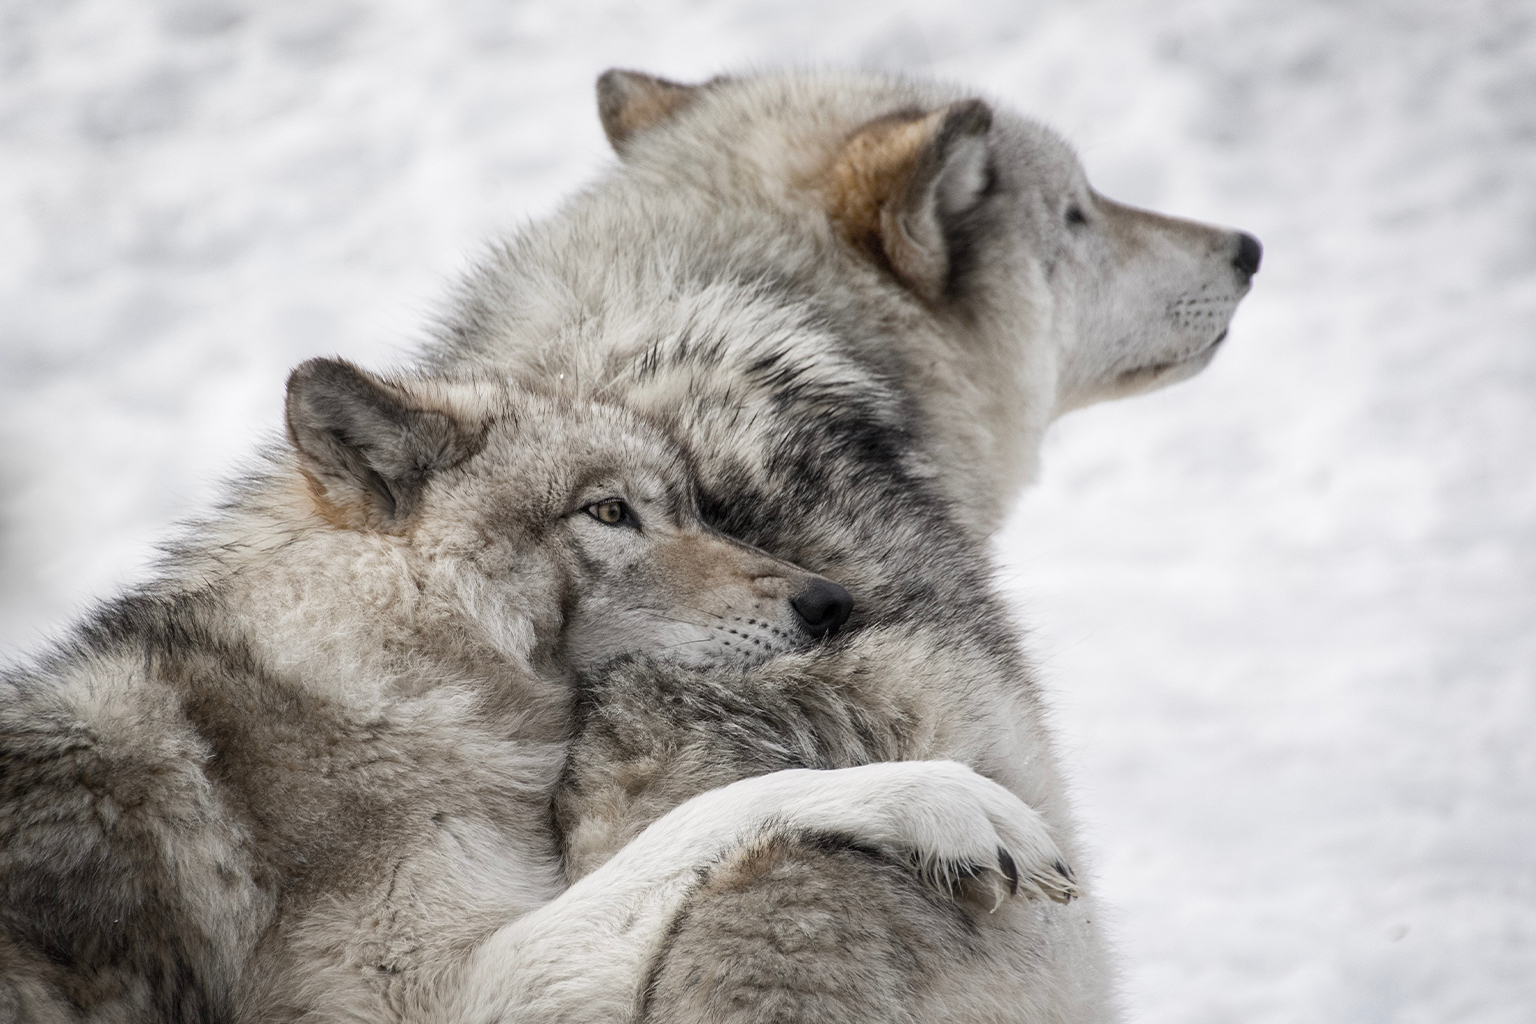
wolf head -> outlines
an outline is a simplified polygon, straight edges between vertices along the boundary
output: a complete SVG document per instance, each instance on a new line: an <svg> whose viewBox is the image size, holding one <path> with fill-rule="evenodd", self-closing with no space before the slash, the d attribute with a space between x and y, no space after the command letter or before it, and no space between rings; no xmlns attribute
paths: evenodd
<svg viewBox="0 0 1536 1024"><path fill-rule="evenodd" d="M598 79L599 111L608 139L626 163L677 166L675 151L686 147L701 178L731 168L788 206L814 204L846 247L933 309L976 318L1050 296L1051 339L1056 343L1058 410L1161 386L1192 375L1209 362L1260 263L1262 247L1251 235L1124 206L1094 191L1067 143L1037 123L935 85L862 76L788 75L684 85L629 71L611 70ZM698 145L700 132L710 134L710 145Z"/></svg>
<svg viewBox="0 0 1536 1024"><path fill-rule="evenodd" d="M711 531L699 519L689 466L672 442L631 414L612 406L543 396L487 380L380 379L340 360L311 360L294 371L288 382L286 424L313 524L328 542L315 548L339 552L345 600L417 625L419 637L479 634L507 653L581 670L634 654L659 657L690 666L749 665L808 645L837 629L850 615L853 600L840 586ZM410 587L375 585L383 565L410 579Z"/></svg>
<svg viewBox="0 0 1536 1024"><path fill-rule="evenodd" d="M952 450L986 448L977 477L1027 479L1044 425L1061 413L1093 402L1143 392L1192 376L1210 362L1259 264L1262 248L1252 235L1131 208L1095 192L1068 144L1044 127L958 90L933 83L867 75L808 73L717 79L701 85L685 85L616 69L598 79L599 114L629 178L654 176L656 187L708 193L723 210L733 203L775 210L797 236L810 235L846 269L819 271L865 309L899 310L888 334L909 365L918 365L940 429L963 436L982 420L995 437L958 437ZM971 422L943 425L956 408Z"/></svg>

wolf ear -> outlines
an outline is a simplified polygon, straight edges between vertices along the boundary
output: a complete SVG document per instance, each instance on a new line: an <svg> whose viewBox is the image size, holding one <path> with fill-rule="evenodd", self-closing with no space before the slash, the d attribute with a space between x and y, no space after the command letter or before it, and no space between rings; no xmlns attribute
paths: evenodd
<svg viewBox="0 0 1536 1024"><path fill-rule="evenodd" d="M626 155L628 145L636 136L668 118L692 99L699 88L632 71L611 68L597 79L598 110L603 128L612 147L621 158Z"/></svg>
<svg viewBox="0 0 1536 1024"><path fill-rule="evenodd" d="M860 127L847 141L828 171L824 187L828 217L846 240L889 269L896 278L926 301L938 300L946 291L952 265L952 225L979 203L990 181L988 134L992 120L991 110L982 100L961 101L929 113L903 112L885 116Z"/></svg>
<svg viewBox="0 0 1536 1024"><path fill-rule="evenodd" d="M404 521L412 511L430 474L460 462L474 451L477 436L444 412L415 407L404 394L346 361L314 358L294 369L287 382L286 423L288 437L299 455L302 469L323 515L337 525L388 529Z"/></svg>

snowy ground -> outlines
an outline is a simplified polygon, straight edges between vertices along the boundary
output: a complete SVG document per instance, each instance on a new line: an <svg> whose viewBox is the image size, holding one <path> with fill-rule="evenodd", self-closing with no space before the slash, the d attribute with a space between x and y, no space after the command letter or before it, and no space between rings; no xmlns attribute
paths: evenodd
<svg viewBox="0 0 1536 1024"><path fill-rule="evenodd" d="M1048 119L1077 142L1100 189L1120 199L1252 230L1266 242L1266 262L1222 356L1204 376L1155 397L1074 414L1052 435L1044 476L998 544L1050 686L1121 946L1131 1016L1146 1021L1528 1022L1536 1019L1536 280L1536 9L1531 3L953 0L944 3L556 3L179 0L0 0L0 644L28 647L88 599L140 574L167 524L208 500L233 463L276 424L285 369L309 354L338 353L378 366L408 352L435 297L484 237L544 211L608 159L592 110L591 79L611 63L687 77L788 60L851 63L955 76Z"/></svg>

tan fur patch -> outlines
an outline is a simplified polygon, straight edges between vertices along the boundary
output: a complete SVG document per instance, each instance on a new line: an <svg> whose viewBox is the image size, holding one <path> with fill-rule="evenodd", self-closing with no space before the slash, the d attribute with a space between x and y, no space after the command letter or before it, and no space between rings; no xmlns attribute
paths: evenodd
<svg viewBox="0 0 1536 1024"><path fill-rule="evenodd" d="M946 112L942 110L925 116L915 111L896 112L864 125L849 139L825 173L821 186L828 218L845 240L900 274L900 254L892 251L901 241L886 236L898 230L886 208L906 195L920 158L933 141L934 135Z"/></svg>
<svg viewBox="0 0 1536 1024"><path fill-rule="evenodd" d="M805 575L764 555L738 545L688 535L658 545L655 557L658 575L671 586L679 603L709 606L716 602L746 605L754 599L777 599L785 597L796 587L804 584ZM796 578L785 577L788 572Z"/></svg>
<svg viewBox="0 0 1536 1024"><path fill-rule="evenodd" d="M360 530L369 525L369 518L362 501L342 503L334 501L325 484L307 468L300 465L299 470L305 480L307 492L312 502L316 515L329 525L339 530Z"/></svg>

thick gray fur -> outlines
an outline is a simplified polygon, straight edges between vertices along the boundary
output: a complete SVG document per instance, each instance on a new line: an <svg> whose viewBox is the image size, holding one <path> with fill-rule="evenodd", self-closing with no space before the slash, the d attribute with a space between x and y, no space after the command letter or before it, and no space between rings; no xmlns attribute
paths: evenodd
<svg viewBox="0 0 1536 1024"><path fill-rule="evenodd" d="M1029 477L1045 427L1066 409L1184 379L1208 363L1250 278L1256 250L1235 233L1127 209L1091 192L1067 146L1042 128L949 85L841 74L774 75L685 86L617 71L604 77L602 118L624 161L554 216L500 245L465 284L416 375L385 380L330 361L300 368L289 393L288 440L167 561L157 581L101 607L45 658L0 677L0 1016L29 1021L1103 1020L1115 1016L1108 969L1067 797L1016 628L992 585L986 539ZM858 606L840 637L817 643L797 626L792 602L817 572L847 586ZM583 511L619 497L636 515L610 525Z"/></svg>
<svg viewBox="0 0 1536 1024"><path fill-rule="evenodd" d="M701 521L688 460L663 433L619 407L462 374L382 380L337 360L311 360L288 383L288 446L277 447L165 561L157 580L100 607L38 661L0 674L0 1021L59 1022L379 1020L612 1019L640 998L644 952L659 942L693 876L741 846L814 835L913 858L909 872L937 882L978 869L1001 880L1005 863L1046 871L1054 848L1024 805L959 765L900 766L901 772L819 773L808 785L783 775L713 805L667 815L671 829L598 870L580 890L567 891L550 809L570 737L576 670L630 661L732 672L818 643L795 603L828 582L721 535ZM619 934L605 915L644 903L655 909ZM854 788L893 796L871 815L850 799ZM970 823L954 828L937 813L970 798ZM590 989L567 983L574 968Z"/></svg>
<svg viewBox="0 0 1536 1024"><path fill-rule="evenodd" d="M557 803L571 878L583 877L676 803L732 780L795 766L825 768L901 759L953 758L1002 783L1044 816L1073 866L1083 861L1037 688L993 579L986 540L1034 469L1044 428L1065 410L1183 380L1209 363L1257 264L1257 245L1238 233L1123 207L1090 190L1070 149L1049 131L947 84L818 72L720 79L692 88L612 71L600 83L603 119L623 162L552 217L503 243L465 285L426 358L436 367L471 367L620 402L681 440L699 477L704 518L723 531L845 584L858 600L853 622L830 650L776 660L737 675L684 671L639 660L589 678L583 725ZM878 859L792 842L713 868L653 959L645 1009L654 1021L1101 1021L1117 1014L1090 881L1075 902L1011 901L988 913L933 899Z"/></svg>

